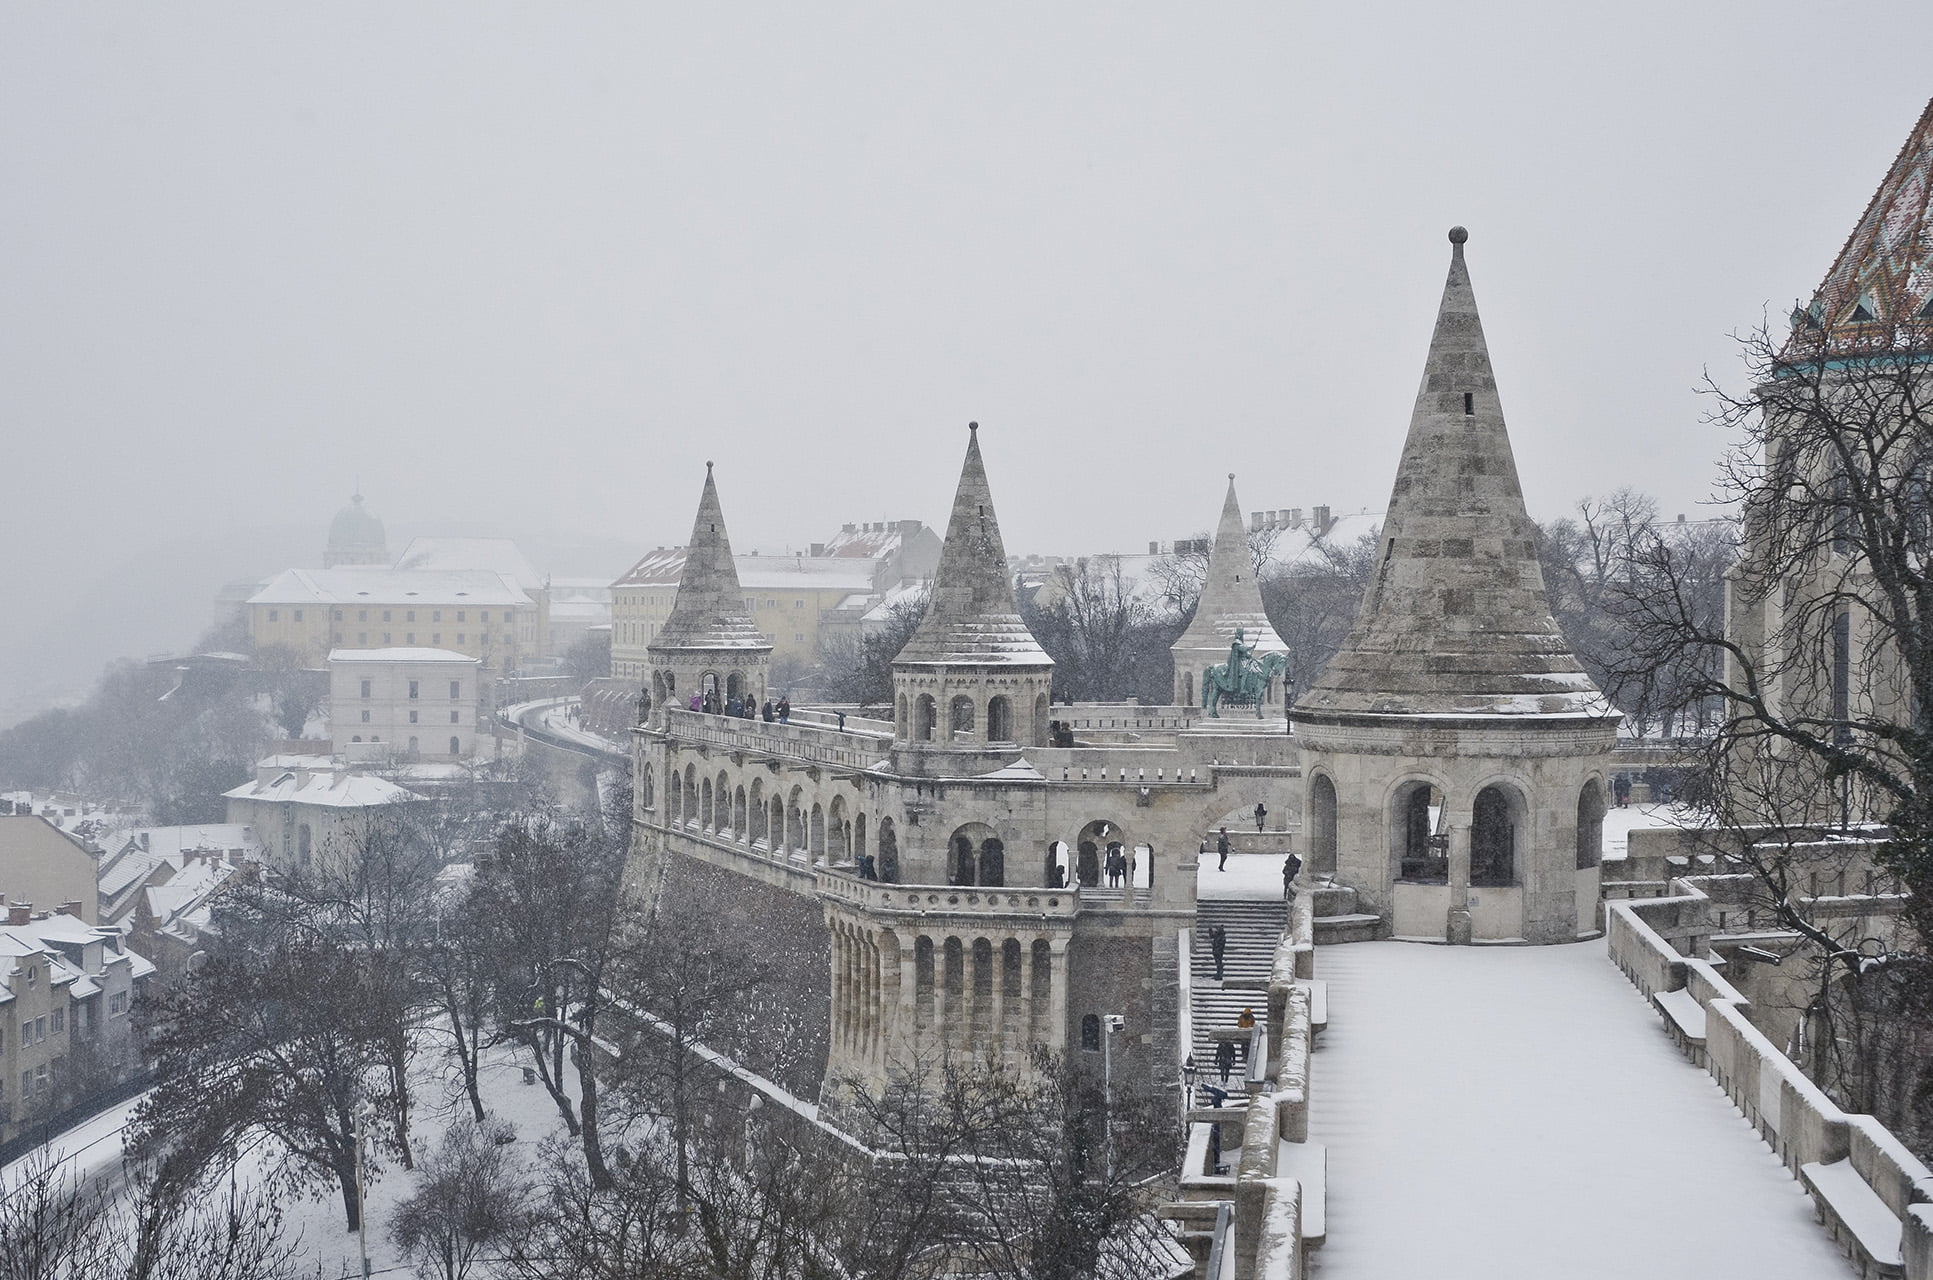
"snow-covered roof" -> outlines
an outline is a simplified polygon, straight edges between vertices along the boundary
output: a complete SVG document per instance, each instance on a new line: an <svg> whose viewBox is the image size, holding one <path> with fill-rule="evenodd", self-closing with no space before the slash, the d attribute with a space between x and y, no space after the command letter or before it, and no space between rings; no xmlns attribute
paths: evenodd
<svg viewBox="0 0 1933 1280"><path fill-rule="evenodd" d="M329 655L330 663L457 663L475 666L481 661L477 657L446 649L416 646L367 649L332 649Z"/></svg>
<svg viewBox="0 0 1933 1280"><path fill-rule="evenodd" d="M413 538L395 562L394 569L401 571L481 571L508 576L523 590L533 593L545 587L544 579L510 538L428 536Z"/></svg>
<svg viewBox="0 0 1933 1280"><path fill-rule="evenodd" d="M841 590L849 592L869 592L874 584L875 566L872 560L829 556L751 556L734 556L741 587L748 591L771 590Z"/></svg>
<svg viewBox="0 0 1933 1280"><path fill-rule="evenodd" d="M313 769L265 770L263 777L223 793L225 798L302 804L342 808L364 808L419 801L425 798L385 779L365 774L325 768Z"/></svg>
<svg viewBox="0 0 1933 1280"><path fill-rule="evenodd" d="M249 598L248 604L283 605L427 605L528 607L533 602L510 574L481 571L399 570L371 565L325 569L285 569Z"/></svg>

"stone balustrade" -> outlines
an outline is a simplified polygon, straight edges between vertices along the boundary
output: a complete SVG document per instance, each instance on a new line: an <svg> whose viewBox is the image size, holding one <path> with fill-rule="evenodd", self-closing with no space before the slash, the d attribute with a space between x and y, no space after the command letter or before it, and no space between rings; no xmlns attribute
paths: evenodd
<svg viewBox="0 0 1933 1280"><path fill-rule="evenodd" d="M667 710L667 730L680 745L697 743L756 756L777 756L790 760L858 770L869 769L885 757L891 746L891 735L828 728L809 724L744 720L675 708Z"/></svg>
<svg viewBox="0 0 1933 1280"><path fill-rule="evenodd" d="M1059 889L973 887L890 883L863 879L839 869L824 866L817 869L817 886L820 896L875 914L924 916L945 915L993 916L1003 915L1071 922L1081 909L1079 886Z"/></svg>
<svg viewBox="0 0 1933 1280"><path fill-rule="evenodd" d="M1687 1042L1686 1024L1691 1018L1703 1044L1685 1044L1791 1172L1811 1190L1821 1219L1864 1276L1903 1275L1909 1280L1933 1280L1933 1174L1871 1116L1844 1113L1749 1021L1750 1002L1707 962L1686 956L1702 954L1710 936L1713 902L1697 878L1672 881L1668 898L1607 903L1607 930L1612 960L1676 1028L1675 1038ZM1688 939L1682 951L1671 939Z"/></svg>

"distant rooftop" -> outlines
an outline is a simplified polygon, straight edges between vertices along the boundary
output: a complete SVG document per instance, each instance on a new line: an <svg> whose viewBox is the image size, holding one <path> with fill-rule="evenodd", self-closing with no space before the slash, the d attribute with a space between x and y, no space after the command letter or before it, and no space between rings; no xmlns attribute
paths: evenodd
<svg viewBox="0 0 1933 1280"><path fill-rule="evenodd" d="M286 605L382 604L399 605L425 604L527 606L533 601L509 574L477 570L399 570L371 565L328 569L288 569L276 575L247 601L251 604Z"/></svg>
<svg viewBox="0 0 1933 1280"><path fill-rule="evenodd" d="M401 571L479 571L507 575L528 593L544 588L545 581L513 541L505 538L425 536L414 538L395 562L394 568Z"/></svg>

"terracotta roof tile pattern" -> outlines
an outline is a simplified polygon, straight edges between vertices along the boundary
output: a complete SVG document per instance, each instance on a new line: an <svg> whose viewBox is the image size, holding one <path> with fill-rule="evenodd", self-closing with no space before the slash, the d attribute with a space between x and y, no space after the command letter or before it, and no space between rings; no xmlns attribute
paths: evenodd
<svg viewBox="0 0 1933 1280"><path fill-rule="evenodd" d="M930 605L922 623L894 661L896 665L1014 665L1048 667L1053 664L1019 615L978 441L977 426L970 429L968 448L930 594Z"/></svg>
<svg viewBox="0 0 1933 1280"><path fill-rule="evenodd" d="M1616 716L1573 654L1550 612L1536 550L1534 527L1526 511L1493 372L1460 240L1454 250L1427 361L1387 512L1377 568L1352 631L1341 650L1296 704L1295 715L1356 714L1412 716Z"/></svg>
<svg viewBox="0 0 1933 1280"><path fill-rule="evenodd" d="M1826 331L1856 337L1862 325L1933 324L1933 203L1933 104L1930 100L1814 296L1812 314Z"/></svg>
<svg viewBox="0 0 1933 1280"><path fill-rule="evenodd" d="M770 651L772 643L759 631L746 608L711 467L709 463L672 610L646 648L651 652L699 649L732 649L744 651Z"/></svg>

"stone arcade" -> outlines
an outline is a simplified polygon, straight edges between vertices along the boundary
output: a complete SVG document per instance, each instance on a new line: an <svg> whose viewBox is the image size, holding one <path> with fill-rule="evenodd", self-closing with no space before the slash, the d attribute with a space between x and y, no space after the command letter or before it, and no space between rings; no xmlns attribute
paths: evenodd
<svg viewBox="0 0 1933 1280"><path fill-rule="evenodd" d="M750 625L737 589L716 488L708 472L673 619L651 648L652 711L636 732L634 874L665 910L700 909L724 916L785 958L797 1008L822 1010L800 1024L820 1036L790 1083L836 1105L848 1086L879 1090L892 1072L951 1058L1027 1067L1036 1046L1098 1070L1109 1015L1125 1019L1110 1048L1116 1087L1172 1090L1178 1058L1177 934L1194 923L1197 850L1203 833L1264 801L1279 818L1294 806L1295 750L1281 719L1242 713L1216 720L1189 706L1050 705L1052 664L1019 616L976 430L970 436L926 618L893 665L892 721L798 711L788 725L690 711L689 694L708 687L765 696L767 645ZM1244 579L1237 625L1254 625L1261 611L1237 518L1235 537L1218 538L1209 580ZM1110 888L1103 867L1112 848L1132 863L1128 883ZM1261 838L1286 851L1288 829Z"/></svg>

